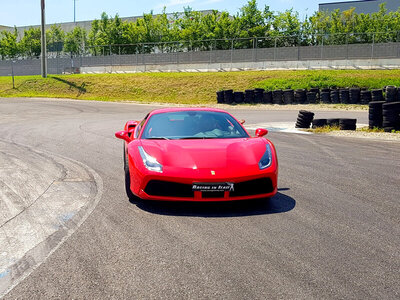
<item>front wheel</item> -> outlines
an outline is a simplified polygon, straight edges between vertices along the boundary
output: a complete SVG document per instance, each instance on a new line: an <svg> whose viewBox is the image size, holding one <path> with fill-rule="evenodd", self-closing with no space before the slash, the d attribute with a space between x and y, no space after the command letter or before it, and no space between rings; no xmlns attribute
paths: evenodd
<svg viewBox="0 0 400 300"><path fill-rule="evenodd" d="M124 171L125 169L125 187L126 193L128 197L130 202L132 202L138 199L132 192L130 188L130 182L131 184L129 168L128 166L125 166Z"/></svg>

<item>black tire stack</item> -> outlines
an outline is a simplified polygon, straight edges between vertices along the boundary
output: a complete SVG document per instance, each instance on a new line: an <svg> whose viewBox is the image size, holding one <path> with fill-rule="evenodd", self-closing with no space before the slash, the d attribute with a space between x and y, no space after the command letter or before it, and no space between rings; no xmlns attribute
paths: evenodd
<svg viewBox="0 0 400 300"><path fill-rule="evenodd" d="M340 103L340 101L339 90L335 89L331 89L330 92L330 97L331 103L336 104Z"/></svg>
<svg viewBox="0 0 400 300"><path fill-rule="evenodd" d="M327 125L331 127L339 127L339 123L340 119L338 118L329 118L331 119L327 119Z"/></svg>
<svg viewBox="0 0 400 300"><path fill-rule="evenodd" d="M331 103L331 94L330 89L322 89L320 93L320 103L328 104Z"/></svg>
<svg viewBox="0 0 400 300"><path fill-rule="evenodd" d="M372 96L371 97L372 101L384 101L384 99L382 89L373 89L371 92Z"/></svg>
<svg viewBox="0 0 400 300"><path fill-rule="evenodd" d="M314 129L319 127L323 127L327 125L327 119L313 119L312 124L312 128Z"/></svg>
<svg viewBox="0 0 400 300"><path fill-rule="evenodd" d="M247 103L254 103L254 90L245 90L244 102Z"/></svg>
<svg viewBox="0 0 400 300"><path fill-rule="evenodd" d="M383 121L382 125L384 129L385 132L390 132L393 130L400 130L400 102L390 102L388 103L384 103L382 106Z"/></svg>
<svg viewBox="0 0 400 300"><path fill-rule="evenodd" d="M350 88L349 91L349 104L356 104L360 103L360 88Z"/></svg>
<svg viewBox="0 0 400 300"><path fill-rule="evenodd" d="M298 104L303 104L305 103L307 99L306 92L304 89L296 89L294 93L294 102Z"/></svg>
<svg viewBox="0 0 400 300"><path fill-rule="evenodd" d="M357 119L354 119L343 118L339 119L339 124L340 130L356 130L356 125Z"/></svg>
<svg viewBox="0 0 400 300"><path fill-rule="evenodd" d="M369 128L372 129L376 127L378 128L382 128L383 122L383 116L382 105L386 102L382 101L373 101L369 103Z"/></svg>
<svg viewBox="0 0 400 300"><path fill-rule="evenodd" d="M233 91L234 90L225 90L224 93L224 102L230 104L232 104L234 102Z"/></svg>
<svg viewBox="0 0 400 300"><path fill-rule="evenodd" d="M272 92L270 91L265 91L263 94L263 103L268 104L272 104Z"/></svg>
<svg viewBox="0 0 400 300"><path fill-rule="evenodd" d="M307 92L307 98L306 103L315 104L317 101L317 94L314 92L311 91Z"/></svg>
<svg viewBox="0 0 400 300"><path fill-rule="evenodd" d="M224 91L218 91L216 92L217 96L217 103L224 103Z"/></svg>
<svg viewBox="0 0 400 300"><path fill-rule="evenodd" d="M320 89L318 88L311 88L310 87L309 92L314 92L316 96L316 102L317 104L320 100Z"/></svg>
<svg viewBox="0 0 400 300"><path fill-rule="evenodd" d="M314 114L315 113L304 110L300 110L298 115L295 127L298 128L310 128L311 123L313 120Z"/></svg>
<svg viewBox="0 0 400 300"><path fill-rule="evenodd" d="M254 103L262 103L263 101L263 97L264 89L258 88L256 88L254 92Z"/></svg>
<svg viewBox="0 0 400 300"><path fill-rule="evenodd" d="M344 104L348 104L349 102L349 89L345 88L341 89L340 88L339 93L340 103Z"/></svg>
<svg viewBox="0 0 400 300"><path fill-rule="evenodd" d="M292 104L294 101L294 90L292 89L287 89L283 91L283 104Z"/></svg>
<svg viewBox="0 0 400 300"><path fill-rule="evenodd" d="M272 92L272 96L273 104L283 104L282 99L283 94L282 90L275 90Z"/></svg>
<svg viewBox="0 0 400 300"><path fill-rule="evenodd" d="M244 101L244 93L242 92L234 92L234 102L237 103L243 103Z"/></svg>
<svg viewBox="0 0 400 300"><path fill-rule="evenodd" d="M397 100L398 89L394 86L387 86L386 89L386 96L385 98L386 102L396 102Z"/></svg>
<svg viewBox="0 0 400 300"><path fill-rule="evenodd" d="M360 103L363 104L369 104L372 100L372 95L371 91L367 90L361 90L360 95Z"/></svg>

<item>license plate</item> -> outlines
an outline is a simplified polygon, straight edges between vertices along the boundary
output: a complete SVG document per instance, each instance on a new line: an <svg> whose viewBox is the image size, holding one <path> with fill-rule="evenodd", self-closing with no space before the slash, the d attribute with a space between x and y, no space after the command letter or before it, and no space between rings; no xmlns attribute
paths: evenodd
<svg viewBox="0 0 400 300"><path fill-rule="evenodd" d="M229 191L234 191L234 183L231 183L226 182L222 183L193 183L192 188L193 191L197 191L206 192L206 191L210 192L214 191L216 192Z"/></svg>

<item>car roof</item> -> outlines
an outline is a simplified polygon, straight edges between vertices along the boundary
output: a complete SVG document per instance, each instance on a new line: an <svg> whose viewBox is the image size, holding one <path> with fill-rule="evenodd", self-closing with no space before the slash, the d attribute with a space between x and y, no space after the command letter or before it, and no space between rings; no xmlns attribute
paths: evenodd
<svg viewBox="0 0 400 300"><path fill-rule="evenodd" d="M150 112L149 116L156 114L173 112L190 111L205 111L216 112L229 113L221 109L214 108L200 107L177 107L173 108L166 108L156 109Z"/></svg>

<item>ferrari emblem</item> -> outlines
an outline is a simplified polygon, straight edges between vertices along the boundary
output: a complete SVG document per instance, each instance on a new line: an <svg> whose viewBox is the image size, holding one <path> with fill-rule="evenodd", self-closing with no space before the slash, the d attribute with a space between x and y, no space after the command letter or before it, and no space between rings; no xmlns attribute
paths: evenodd
<svg viewBox="0 0 400 300"><path fill-rule="evenodd" d="M211 175L215 175L215 171L211 170Z"/></svg>

